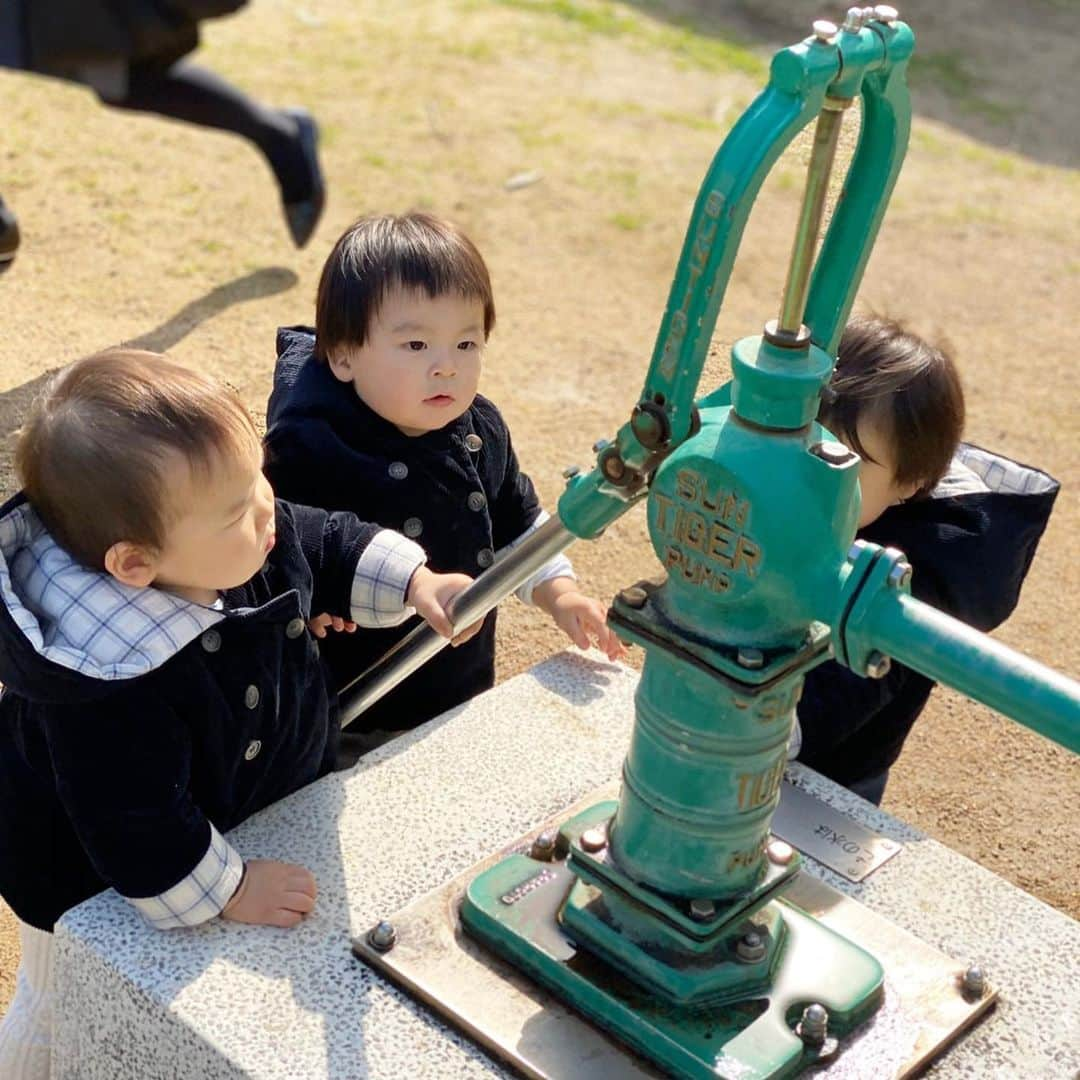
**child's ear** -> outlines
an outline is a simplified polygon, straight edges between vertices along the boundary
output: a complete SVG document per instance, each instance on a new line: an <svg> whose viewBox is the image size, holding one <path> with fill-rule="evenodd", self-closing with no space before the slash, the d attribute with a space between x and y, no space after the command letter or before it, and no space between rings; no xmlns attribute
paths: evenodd
<svg viewBox="0 0 1080 1080"><path fill-rule="evenodd" d="M349 353L347 349L339 348L327 353L327 362L333 375L340 381L350 383L354 380Z"/></svg>
<svg viewBox="0 0 1080 1080"><path fill-rule="evenodd" d="M119 541L111 546L105 554L104 565L107 572L122 584L140 588L149 586L156 576L157 562L153 555L140 545L125 541Z"/></svg>
<svg viewBox="0 0 1080 1080"><path fill-rule="evenodd" d="M899 501L904 502L912 498L921 490L926 486L925 482L915 481L911 481L904 485L900 485L898 489Z"/></svg>

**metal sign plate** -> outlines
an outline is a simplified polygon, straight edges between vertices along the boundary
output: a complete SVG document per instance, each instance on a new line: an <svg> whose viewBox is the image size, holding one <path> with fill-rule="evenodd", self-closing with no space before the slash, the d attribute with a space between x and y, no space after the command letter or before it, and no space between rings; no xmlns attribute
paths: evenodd
<svg viewBox="0 0 1080 1080"><path fill-rule="evenodd" d="M781 786L780 802L771 824L771 832L814 860L853 882L861 881L903 848L899 842L879 835L853 819L829 806L791 783L784 781Z"/></svg>
<svg viewBox="0 0 1080 1080"><path fill-rule="evenodd" d="M535 831L391 916L397 941L388 952L379 952L363 937L353 940L354 951L361 959L444 1016L494 1055L527 1077L605 1080L610 1077L653 1078L662 1075L465 934L458 919L459 902L470 880L512 851L527 852L534 837L583 809L616 793L616 786L607 784ZM992 1005L997 992L989 987L978 1001L967 1001L959 989L960 964L803 871L797 875L784 897L875 955L886 969L885 1001L876 1014L842 1042L841 1054L814 1075L831 1079L877 1077L887 1080L913 1075Z"/></svg>

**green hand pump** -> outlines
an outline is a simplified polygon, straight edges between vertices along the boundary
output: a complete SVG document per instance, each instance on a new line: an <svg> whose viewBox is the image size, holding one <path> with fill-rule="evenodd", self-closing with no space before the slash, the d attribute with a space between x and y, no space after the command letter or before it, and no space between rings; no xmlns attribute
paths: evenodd
<svg viewBox="0 0 1080 1080"><path fill-rule="evenodd" d="M1080 687L921 602L910 595L911 569L901 552L854 540L859 513L858 458L815 421L838 343L906 149L911 114L905 72L915 38L892 8L851 8L842 27L818 21L810 38L775 55L768 84L720 146L697 198L642 392L629 420L610 443L598 443L595 469L570 477L558 514L463 593L455 623L467 626L574 538L593 539L638 501L646 500L650 537L666 575L622 590L608 615L620 636L644 647L645 657L619 799L594 806L564 823L548 852L511 855L473 879L459 913L466 930L668 1072L683 1077L782 1077L818 1062L882 1001L883 971L874 957L783 899L800 859L787 845L769 843L797 701L806 672L832 656L865 677L881 678L894 658L999 710L1075 750L1080 750ZM779 316L733 346L731 383L695 402L698 382L746 220L761 184L785 146L816 117L813 149ZM347 722L440 647L423 629L404 641L344 695ZM814 259L841 120L856 99L863 110L859 141L820 252ZM556 887L563 897L553 922L530 898Z"/></svg>
<svg viewBox="0 0 1080 1080"><path fill-rule="evenodd" d="M645 656L619 801L593 807L561 826L568 890L556 920L571 952L516 899L552 870L525 855L513 855L473 880L460 911L465 928L633 1047L680 1077L787 1076L820 1059L829 1040L864 1020L882 1000L883 971L874 958L782 899L799 859L786 846L767 843L804 673L833 654L858 673L881 678L895 656L968 691L990 680L969 662L989 641L910 597L910 569L900 552L853 541L859 512L858 459L814 420L839 339L906 148L911 113L904 75L914 36L889 8L852 10L842 29L818 22L813 37L775 56L768 85L723 143L699 194L640 401L612 444L600 448L593 473L572 478L558 508L562 524L578 537L593 538L646 492L649 534L667 577L623 589L608 616L621 637L643 646ZM815 116L817 128L779 317L733 347L731 386L694 404L694 396L743 227L763 178L786 145ZM993 694L1043 714L1045 732L1077 740L1078 689L1059 676L1014 663L1001 650ZM860 140L819 259L814 256L841 119L856 97L863 102Z"/></svg>

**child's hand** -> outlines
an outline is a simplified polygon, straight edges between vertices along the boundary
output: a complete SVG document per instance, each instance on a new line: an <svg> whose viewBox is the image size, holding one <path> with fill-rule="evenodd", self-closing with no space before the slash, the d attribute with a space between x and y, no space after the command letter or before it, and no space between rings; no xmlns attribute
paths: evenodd
<svg viewBox="0 0 1080 1080"><path fill-rule="evenodd" d="M339 632L354 633L358 627L356 623L337 616L333 616L323 613L310 619L307 625L312 634L317 638L322 639L326 637L327 627Z"/></svg>
<svg viewBox="0 0 1080 1080"><path fill-rule="evenodd" d="M451 617L453 599L473 582L471 577L461 573L439 574L422 565L415 573L409 587L407 601L441 636L450 637L453 632ZM452 637L451 645L457 646L472 638L480 629L483 622L482 618Z"/></svg>
<svg viewBox="0 0 1080 1080"><path fill-rule="evenodd" d="M238 889L221 913L224 918L245 923L283 927L294 927L314 908L317 895L317 886L314 876L304 867L271 860L252 859L246 862L244 876Z"/></svg>
<svg viewBox="0 0 1080 1080"><path fill-rule="evenodd" d="M533 590L533 601L549 614L562 631L580 648L587 650L593 641L612 661L626 656L626 649L606 623L606 609L602 604L580 592L572 579L564 577L543 582Z"/></svg>

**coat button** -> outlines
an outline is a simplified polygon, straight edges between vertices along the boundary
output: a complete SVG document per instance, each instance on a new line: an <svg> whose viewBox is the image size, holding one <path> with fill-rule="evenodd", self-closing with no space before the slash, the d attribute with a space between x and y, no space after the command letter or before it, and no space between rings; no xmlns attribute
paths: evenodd
<svg viewBox="0 0 1080 1080"><path fill-rule="evenodd" d="M482 448L483 442L481 438L473 432L465 436L464 443L467 450L472 453L477 453Z"/></svg>
<svg viewBox="0 0 1080 1080"><path fill-rule="evenodd" d="M245 691L244 698L244 704L249 709L254 709L259 705L260 695L258 688L254 685L249 685Z"/></svg>
<svg viewBox="0 0 1080 1080"><path fill-rule="evenodd" d="M467 499L467 504L470 510L477 511L483 510L487 504L487 500L485 494L481 491L475 491L470 493Z"/></svg>
<svg viewBox="0 0 1080 1080"><path fill-rule="evenodd" d="M404 462L398 461L394 461L389 465L388 470L390 477L396 480L404 480L408 475L408 467Z"/></svg>
<svg viewBox="0 0 1080 1080"><path fill-rule="evenodd" d="M492 565L494 561L494 552L489 548L483 548L477 554L476 559L479 566L486 569Z"/></svg>
<svg viewBox="0 0 1080 1080"><path fill-rule="evenodd" d="M407 538L414 538L420 535L423 530L423 524L420 518L414 517L410 517L404 522L402 531Z"/></svg>
<svg viewBox="0 0 1080 1080"><path fill-rule="evenodd" d="M252 761L259 753L261 749L261 740L255 739L250 742L244 753L245 760Z"/></svg>
<svg viewBox="0 0 1080 1080"><path fill-rule="evenodd" d="M305 629L305 623L303 619L299 617L295 617L286 624L285 631L286 636L290 639L295 639L301 636Z"/></svg>
<svg viewBox="0 0 1080 1080"><path fill-rule="evenodd" d="M220 650L222 642L220 633L213 629L209 629L201 637L201 644L205 651L209 653L215 653Z"/></svg>

